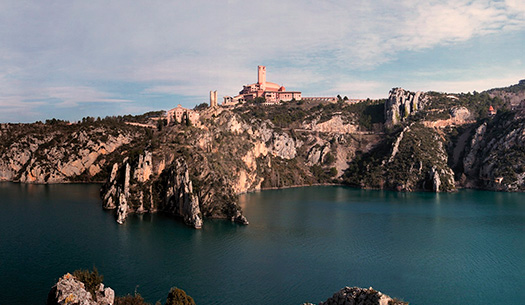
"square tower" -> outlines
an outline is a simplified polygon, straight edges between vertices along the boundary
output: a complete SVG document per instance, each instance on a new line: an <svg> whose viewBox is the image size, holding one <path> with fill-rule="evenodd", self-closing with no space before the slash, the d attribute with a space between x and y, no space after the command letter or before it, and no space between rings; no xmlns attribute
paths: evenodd
<svg viewBox="0 0 525 305"><path fill-rule="evenodd" d="M266 88L266 67L264 66L258 66L258 82L260 89L265 90Z"/></svg>

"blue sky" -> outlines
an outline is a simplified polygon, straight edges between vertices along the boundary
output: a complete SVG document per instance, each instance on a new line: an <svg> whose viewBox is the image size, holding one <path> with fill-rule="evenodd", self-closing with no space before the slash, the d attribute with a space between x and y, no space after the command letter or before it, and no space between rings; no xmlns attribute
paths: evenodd
<svg viewBox="0 0 525 305"><path fill-rule="evenodd" d="M267 80L287 86L288 90L302 91L304 96L334 96L338 94L352 98L386 98L391 87L401 87L414 91L466 92L510 85L525 78L525 0L482 1L444 0L427 1L345 0L319 1L298 0L262 1L241 0L185 1L137 0L44 1L0 0L0 122L30 122L52 118L78 120L85 116L101 116L123 114L139 114L151 110L170 109L179 104L188 107L208 101L209 90L218 90L219 100L225 95L236 95L244 84L256 81L257 65L267 65Z"/></svg>

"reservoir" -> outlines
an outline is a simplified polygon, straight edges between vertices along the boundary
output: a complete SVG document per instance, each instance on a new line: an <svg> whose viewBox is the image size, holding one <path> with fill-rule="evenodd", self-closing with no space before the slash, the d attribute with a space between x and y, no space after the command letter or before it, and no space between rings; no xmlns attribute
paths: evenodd
<svg viewBox="0 0 525 305"><path fill-rule="evenodd" d="M59 277L76 269L97 267L104 276L104 284L114 289L117 295L139 293L149 302L164 301L169 289L174 286L184 289L199 304L295 304L323 301L344 286L371 287L414 304L521 304L525 296L525 194L464 190L452 194L410 193L355 189L337 186L310 187L266 191L241 195L240 202L250 225L243 226L221 220L204 220L203 230L193 230L175 218L163 214L131 215L124 225L115 223L114 211L102 210L98 185L32 185L0 183L0 304L44 304L49 290Z"/></svg>

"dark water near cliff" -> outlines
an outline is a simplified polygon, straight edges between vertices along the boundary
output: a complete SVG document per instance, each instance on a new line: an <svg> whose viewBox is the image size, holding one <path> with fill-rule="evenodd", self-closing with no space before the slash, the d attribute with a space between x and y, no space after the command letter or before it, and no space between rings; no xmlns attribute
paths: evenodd
<svg viewBox="0 0 525 305"><path fill-rule="evenodd" d="M183 287L199 304L296 304L322 301L346 285L367 287L372 286L392 296L400 297L414 304L521 304L525 298L525 194L462 191L454 194L404 193L358 190L340 187L316 187L268 191L241 196L241 200L251 225L244 227L224 221L205 221L204 229L199 231L188 228L172 218L162 215L133 216L122 227L116 224L112 212L101 210L97 185L64 185L42 186L1 183L0 191L0 304L44 304L49 289L61 275L79 268L91 268L94 264L105 277L104 283L121 295L138 290L149 302L164 299L171 286Z"/></svg>

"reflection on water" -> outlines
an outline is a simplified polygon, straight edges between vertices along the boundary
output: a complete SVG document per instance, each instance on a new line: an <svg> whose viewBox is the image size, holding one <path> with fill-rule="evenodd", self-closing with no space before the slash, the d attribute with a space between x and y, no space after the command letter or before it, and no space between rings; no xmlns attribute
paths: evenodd
<svg viewBox="0 0 525 305"><path fill-rule="evenodd" d="M329 186L266 191L241 195L240 202L250 223L248 227L221 220L205 220L203 230L193 230L177 219L163 214L132 215L123 226L115 223L114 212L101 209L98 185L31 185L0 183L0 224L0 295L4 304L32 304L45 300L48 291L58 277L79 268L91 268L94 264L105 275L105 282L120 294L133 293L136 288L151 303L163 298L172 286L181 287L196 299L198 304L300 304L307 301L320 302L345 285L372 286L388 294L404 298L414 304L457 304L458 296L477 296L472 302L510 304L523 297L518 287L525 286L523 275L525 268L525 199L524 194L495 193L466 190L451 194L407 193L362 190Z"/></svg>

